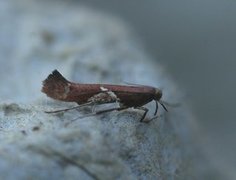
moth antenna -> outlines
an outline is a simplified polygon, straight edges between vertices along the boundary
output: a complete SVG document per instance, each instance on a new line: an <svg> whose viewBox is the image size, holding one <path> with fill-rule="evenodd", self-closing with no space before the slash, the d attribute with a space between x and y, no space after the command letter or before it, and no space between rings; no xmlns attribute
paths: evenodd
<svg viewBox="0 0 236 180"><path fill-rule="evenodd" d="M160 102L159 100L159 102L166 112L168 112L167 108L165 106L163 103L164 102Z"/></svg>
<svg viewBox="0 0 236 180"><path fill-rule="evenodd" d="M169 103L165 101L161 100L160 102L166 105L166 106L173 107L177 107L181 106L181 103L176 102L178 103Z"/></svg>
<svg viewBox="0 0 236 180"><path fill-rule="evenodd" d="M56 70L54 70L43 82L43 86L41 91L45 93L48 96L54 99L57 99L62 100L66 98L67 94L69 91L70 82L66 79Z"/></svg>

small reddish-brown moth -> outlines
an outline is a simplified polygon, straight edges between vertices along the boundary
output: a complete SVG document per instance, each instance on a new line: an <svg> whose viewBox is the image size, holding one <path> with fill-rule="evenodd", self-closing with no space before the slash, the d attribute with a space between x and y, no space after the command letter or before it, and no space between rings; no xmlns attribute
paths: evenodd
<svg viewBox="0 0 236 180"><path fill-rule="evenodd" d="M161 100L162 95L162 91L159 89L154 87L141 85L121 85L99 84L91 84L75 83L71 82L66 79L55 69L43 82L42 92L43 92L48 96L54 99L69 102L75 102L79 104L78 106L66 109L54 111L49 111L46 113L54 113L63 111L67 111L72 109L76 109L83 106L104 104L111 103L119 102L119 107L107 109L95 112L92 114L99 114L116 110L118 111L130 108L138 109L144 111L140 121L142 122L147 114L148 110L144 105L154 100L156 104L156 107L154 115L155 118L157 113L158 107L158 102L167 112L166 108Z"/></svg>

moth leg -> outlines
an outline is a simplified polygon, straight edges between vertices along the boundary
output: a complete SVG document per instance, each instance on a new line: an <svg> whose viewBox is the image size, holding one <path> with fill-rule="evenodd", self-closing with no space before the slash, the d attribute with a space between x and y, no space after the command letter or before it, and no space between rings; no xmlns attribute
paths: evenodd
<svg viewBox="0 0 236 180"><path fill-rule="evenodd" d="M86 103L84 103L89 105L86 107L90 107L89 110L90 111L93 113L95 111L96 105L94 102L90 102ZM77 112L80 112L80 109L79 108L75 110L79 111ZM87 110L88 109L84 110L87 111ZM79 104L79 103L78 102L78 104Z"/></svg>
<svg viewBox="0 0 236 180"><path fill-rule="evenodd" d="M62 109L51 111L44 111L44 112L49 114L52 113L67 112L65 111L75 110L73 109L77 110L82 107L87 106L89 106L93 103L90 102L88 103L86 103L72 107L68 108Z"/></svg>
<svg viewBox="0 0 236 180"><path fill-rule="evenodd" d="M102 114L103 113L110 112L115 110L120 111L126 109L128 109L128 107L115 107L117 108L113 108L99 111L95 112L95 115Z"/></svg>
<svg viewBox="0 0 236 180"><path fill-rule="evenodd" d="M114 92L110 91L109 90L102 87L100 87L102 91L102 92L99 93L94 95L88 99L89 100L87 101L92 103L92 107L91 109L92 113L96 113L95 109L96 107L96 105L98 105L112 103L119 102L119 97L118 99Z"/></svg>
<svg viewBox="0 0 236 180"><path fill-rule="evenodd" d="M72 122L76 121L76 120L91 116L93 116L109 112L116 110L119 111L126 109L128 109L128 107L123 107L125 106L121 107L118 107L109 109L103 110L88 114L81 116L78 117L74 119L69 122L68 121L65 125L65 128L67 126Z"/></svg>
<svg viewBox="0 0 236 180"><path fill-rule="evenodd" d="M135 107L135 109L143 110L144 112L144 113L141 118L140 121L140 122L144 122L143 121L147 114L149 110L148 108L144 107Z"/></svg>
<svg viewBox="0 0 236 180"><path fill-rule="evenodd" d="M158 109L158 101L155 101L156 107L154 114L154 116L156 116Z"/></svg>
<svg viewBox="0 0 236 180"><path fill-rule="evenodd" d="M150 122L154 119L161 117L163 117L163 115L157 115L153 116L151 119L150 118L148 122Z"/></svg>
<svg viewBox="0 0 236 180"><path fill-rule="evenodd" d="M92 113L94 113L96 108L96 106L97 105L93 104L91 110Z"/></svg>

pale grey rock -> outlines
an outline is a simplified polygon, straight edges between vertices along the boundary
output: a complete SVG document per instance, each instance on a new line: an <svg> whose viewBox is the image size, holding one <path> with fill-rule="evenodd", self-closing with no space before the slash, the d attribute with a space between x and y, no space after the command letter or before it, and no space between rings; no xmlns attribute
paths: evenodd
<svg viewBox="0 0 236 180"><path fill-rule="evenodd" d="M0 98L1 102L0 109L0 179L7 179L125 179L189 179L199 173L194 164L193 154L195 153L193 144L191 142L194 123L194 118L183 102L179 108L169 108L168 114L159 107L159 112L163 116L147 124L139 122L141 112L131 109L119 112L113 112L71 121L84 113L75 111L55 114L45 114L44 110L53 110L75 105L74 103L63 103L52 100L40 92L42 82L52 70L57 69L68 79L79 82L91 82L122 83L122 81L155 86L163 89L164 95L163 99L168 102L182 102L182 96L179 89L172 82L163 68L158 64L152 61L144 51L127 26L118 19L81 6L54 1L0 1L2 10L0 16L1 21L4 26L0 33L0 63L1 81ZM147 105L150 110L148 118L152 116L155 105L151 103Z"/></svg>

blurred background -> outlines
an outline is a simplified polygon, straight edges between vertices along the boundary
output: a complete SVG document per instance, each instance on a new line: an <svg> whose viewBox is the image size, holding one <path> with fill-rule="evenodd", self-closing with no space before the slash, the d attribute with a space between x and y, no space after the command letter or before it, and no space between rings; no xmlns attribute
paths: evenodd
<svg viewBox="0 0 236 180"><path fill-rule="evenodd" d="M185 94L185 99L190 105L192 110L195 115L199 129L199 137L206 155L214 166L229 179L236 179L236 130L235 111L236 89L236 19L236 0L177 0L121 0L117 1L105 0L93 1L95 0L69 0L66 2L90 7L115 16L127 22L144 45L146 52L165 68L176 83ZM0 6L0 14L4 11ZM13 18L10 23L16 23ZM5 53L3 47L0 52ZM4 31L4 25L0 29ZM7 35L9 30L5 30ZM5 70L3 66L0 70ZM0 2L3 4L4 0Z"/></svg>
<svg viewBox="0 0 236 180"><path fill-rule="evenodd" d="M236 179L236 144L235 140L236 136L235 105L236 95L236 83L235 79L236 71L236 1L232 0L155 0L150 0L146 1L140 0L121 0L117 1L103 0L98 1L88 0L77 0L83 4L116 15L130 24L133 28L137 35L144 43L147 52L155 59L162 64L169 73L180 88L184 91L194 113L201 131L202 145L212 163L216 167L230 179Z"/></svg>

